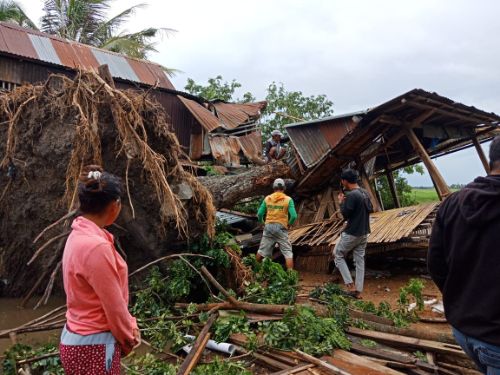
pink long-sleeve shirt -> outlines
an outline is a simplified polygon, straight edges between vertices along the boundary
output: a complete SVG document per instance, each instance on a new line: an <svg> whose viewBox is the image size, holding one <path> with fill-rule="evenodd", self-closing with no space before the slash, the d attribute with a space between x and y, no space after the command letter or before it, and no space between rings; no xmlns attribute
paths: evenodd
<svg viewBox="0 0 500 375"><path fill-rule="evenodd" d="M114 242L112 234L101 228L91 221L81 216L75 219L72 224L72 231L68 238L64 251L62 264L64 287L67 298L67 326L69 330L81 335L86 335L103 332L110 331L121 346L123 351L127 353L132 349L134 342L133 329L137 328L136 319L128 312L128 268L126 263L114 247Z"/></svg>

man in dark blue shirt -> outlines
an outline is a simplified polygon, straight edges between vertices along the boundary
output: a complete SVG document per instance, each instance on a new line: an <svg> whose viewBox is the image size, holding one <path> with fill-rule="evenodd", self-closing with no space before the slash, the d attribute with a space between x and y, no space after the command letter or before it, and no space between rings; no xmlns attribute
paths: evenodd
<svg viewBox="0 0 500 375"><path fill-rule="evenodd" d="M347 224L338 241L334 249L335 263L341 274L350 295L356 298L361 298L361 293L363 289L365 269L365 251L370 231L369 216L373 209L368 193L358 185L359 174L354 170L350 169L345 169L341 175L341 182L343 186L347 191L346 196L342 193L338 196L341 212ZM352 250L356 271L355 284L353 281L348 267L345 258Z"/></svg>

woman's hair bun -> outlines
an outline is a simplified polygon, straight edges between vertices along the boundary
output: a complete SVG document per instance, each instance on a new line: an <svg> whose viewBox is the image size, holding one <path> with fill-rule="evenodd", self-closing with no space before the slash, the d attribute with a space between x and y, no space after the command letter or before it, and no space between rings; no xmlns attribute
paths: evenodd
<svg viewBox="0 0 500 375"><path fill-rule="evenodd" d="M98 165L88 165L83 168L79 178L80 183L83 184L84 188L87 192L92 193L102 192L104 187L105 181L101 178L104 171L102 167Z"/></svg>

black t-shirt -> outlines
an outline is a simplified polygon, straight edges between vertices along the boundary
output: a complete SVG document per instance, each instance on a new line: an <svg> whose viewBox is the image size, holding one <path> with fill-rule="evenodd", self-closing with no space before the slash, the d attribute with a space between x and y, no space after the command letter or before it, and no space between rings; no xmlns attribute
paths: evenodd
<svg viewBox="0 0 500 375"><path fill-rule="evenodd" d="M355 236L361 236L370 233L370 220L369 215L372 210L372 206L367 192L361 188L357 188L346 193L346 198L340 206L341 212L345 220L347 220L347 225L344 231L348 234Z"/></svg>

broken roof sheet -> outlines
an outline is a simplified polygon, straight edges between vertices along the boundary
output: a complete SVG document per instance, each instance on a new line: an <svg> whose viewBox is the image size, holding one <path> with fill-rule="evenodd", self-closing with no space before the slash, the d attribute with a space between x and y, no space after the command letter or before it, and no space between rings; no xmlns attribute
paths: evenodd
<svg viewBox="0 0 500 375"><path fill-rule="evenodd" d="M100 64L108 64L113 77L125 80L168 89L175 89L161 65L144 60L134 59L124 55L86 45L29 29L23 28L8 22L0 22L0 53L4 53L56 65L63 66L70 69L82 69L86 70L97 69Z"/></svg>
<svg viewBox="0 0 500 375"><path fill-rule="evenodd" d="M189 110L206 130L208 132L212 132L220 128L226 130L231 130L235 129L241 125L255 121L260 118L262 110L267 106L267 102L264 101L252 103L229 103L220 101L210 102L207 101L204 105L196 101L178 96Z"/></svg>

